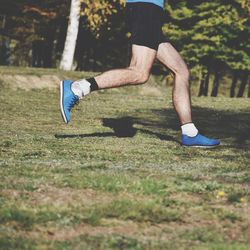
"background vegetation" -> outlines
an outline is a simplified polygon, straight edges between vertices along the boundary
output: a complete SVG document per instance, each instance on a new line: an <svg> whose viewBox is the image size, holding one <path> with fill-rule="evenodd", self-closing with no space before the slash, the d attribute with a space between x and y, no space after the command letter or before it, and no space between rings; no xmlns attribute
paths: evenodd
<svg viewBox="0 0 250 250"><path fill-rule="evenodd" d="M174 1L168 0L165 4L165 19L164 32L181 53L192 70L192 83L200 85L196 95L203 96L211 95L217 96L220 89L220 84L227 84L227 90L226 95L233 97L250 96L250 85L249 81L250 61L249 57L250 51L250 36L249 15L250 11L249 0L234 0L226 1L220 0L212 1L208 0L204 1ZM64 46L67 28L70 5L70 0L49 0L45 1L15 0L1 0L0 17L0 64L14 66L49 67L58 67ZM82 0L80 24L75 54L74 69L82 71L102 71L112 68L123 67L127 65L129 60L129 38L124 21L124 1L112 0L100 0L96 1ZM153 69L153 73L164 76L168 74L165 69L157 64Z"/></svg>

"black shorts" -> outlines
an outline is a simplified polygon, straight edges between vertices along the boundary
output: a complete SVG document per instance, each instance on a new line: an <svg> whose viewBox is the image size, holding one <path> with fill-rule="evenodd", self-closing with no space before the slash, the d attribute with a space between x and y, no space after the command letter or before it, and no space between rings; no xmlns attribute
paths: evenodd
<svg viewBox="0 0 250 250"><path fill-rule="evenodd" d="M128 30L131 34L131 43L137 45L145 46L158 51L158 45L164 42L170 42L163 34L162 29L164 17L164 10L160 7L154 4L148 3L139 2L137 3L126 3L126 21Z"/></svg>

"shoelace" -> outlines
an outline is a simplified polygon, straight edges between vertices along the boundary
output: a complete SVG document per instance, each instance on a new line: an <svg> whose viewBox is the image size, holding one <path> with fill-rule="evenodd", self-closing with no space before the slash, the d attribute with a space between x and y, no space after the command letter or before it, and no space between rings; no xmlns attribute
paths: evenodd
<svg viewBox="0 0 250 250"><path fill-rule="evenodd" d="M77 96L73 96L73 97L70 102L69 105L69 112L74 106L79 104L79 98Z"/></svg>

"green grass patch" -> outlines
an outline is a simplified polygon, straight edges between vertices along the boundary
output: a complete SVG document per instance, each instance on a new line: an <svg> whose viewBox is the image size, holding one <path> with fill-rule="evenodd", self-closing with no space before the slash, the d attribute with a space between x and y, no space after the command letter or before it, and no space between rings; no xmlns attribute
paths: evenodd
<svg viewBox="0 0 250 250"><path fill-rule="evenodd" d="M213 150L206 150L181 147L179 122L172 105L170 88L153 84L96 92L84 98L73 111L71 124L65 125L62 121L58 107L58 90L38 89L26 90L20 89L14 90L1 83L0 158L0 249L144 249L148 250L169 249L243 249L248 249L250 241L249 203L250 199L249 187L250 145L250 101L245 98L193 98L193 119L202 133L222 140L222 146ZM84 72L64 72L55 70L0 67L0 74L5 75L39 76L41 81L43 75L53 75L60 79L65 78L77 79L93 74Z"/></svg>
<svg viewBox="0 0 250 250"><path fill-rule="evenodd" d="M186 231L182 236L184 239L193 241L197 241L201 243L218 243L223 242L223 236L218 233L217 231L212 228L206 227L205 228L201 227L197 227L197 228L190 230Z"/></svg>
<svg viewBox="0 0 250 250"><path fill-rule="evenodd" d="M148 195L153 195L164 196L168 194L167 186L165 182L161 180L159 180L152 178L147 178L133 177L125 173L121 174L117 173L105 173L105 169L104 171L97 173L83 171L82 173L77 176L67 176L65 179L64 177L62 185L65 187L78 188L90 188L103 191L116 193L123 192Z"/></svg>
<svg viewBox="0 0 250 250"><path fill-rule="evenodd" d="M45 223L55 221L63 221L63 220L67 215L67 213L63 211L51 211L51 209L43 208L38 208L38 212L31 209L25 209L14 207L10 207L12 208L4 208L0 210L0 223L5 225L12 222L16 223L17 226L23 228L21 229L31 230L34 225L37 224Z"/></svg>
<svg viewBox="0 0 250 250"><path fill-rule="evenodd" d="M154 201L149 202L125 200L117 200L105 206L100 206L91 210L89 216L85 220L88 224L96 225L100 224L100 220L103 218L115 218L123 220L130 220L140 222L162 223L166 222L177 221L181 221L181 212L177 210L173 209L167 208Z"/></svg>
<svg viewBox="0 0 250 250"><path fill-rule="evenodd" d="M0 249L8 250L19 249L26 250L30 250L37 249L36 244L36 242L32 240L22 237L9 237L11 236L1 237L0 235Z"/></svg>
<svg viewBox="0 0 250 250"><path fill-rule="evenodd" d="M54 243L54 249L62 249L66 250L75 249L80 249L91 250L98 249L102 250L111 249L132 250L142 250L146 249L143 243L135 239L129 237L125 237L120 235L115 235L107 237L101 236L97 236L93 237L93 236L84 235L80 237L79 237L72 243L71 241L57 242Z"/></svg>

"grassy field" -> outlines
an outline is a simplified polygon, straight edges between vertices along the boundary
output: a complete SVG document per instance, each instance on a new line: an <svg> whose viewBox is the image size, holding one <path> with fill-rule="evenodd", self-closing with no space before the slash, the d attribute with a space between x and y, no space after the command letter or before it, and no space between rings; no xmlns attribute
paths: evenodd
<svg viewBox="0 0 250 250"><path fill-rule="evenodd" d="M194 120L202 132L211 137L221 138L223 145L214 150L207 150L184 148L180 146L180 134L178 121L172 106L170 88L143 86L101 91L88 96L74 109L72 121L68 126L62 122L58 108L58 90L38 89L23 90L19 89L15 90L1 82L0 102L1 117L0 125L0 249L82 249L86 250L127 249L133 250L184 249L243 250L250 249L250 118L250 99L208 98L193 98ZM55 72L44 70L35 74L55 74ZM16 71L11 69L7 72L2 69L1 73L11 74ZM79 73L69 73L73 77L79 77Z"/></svg>

